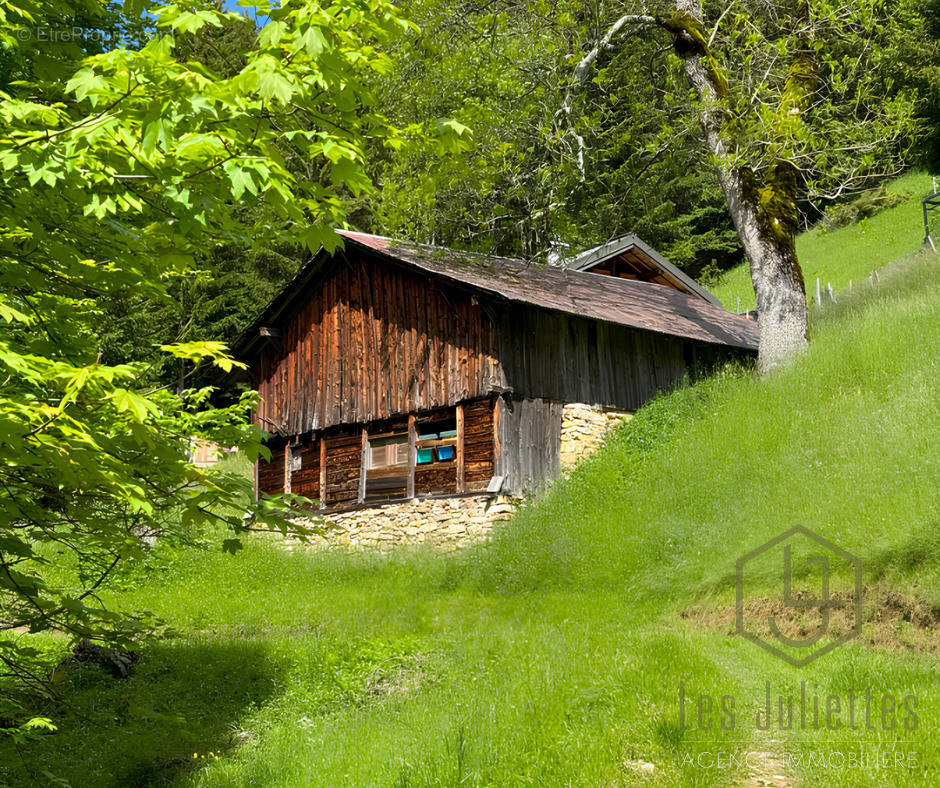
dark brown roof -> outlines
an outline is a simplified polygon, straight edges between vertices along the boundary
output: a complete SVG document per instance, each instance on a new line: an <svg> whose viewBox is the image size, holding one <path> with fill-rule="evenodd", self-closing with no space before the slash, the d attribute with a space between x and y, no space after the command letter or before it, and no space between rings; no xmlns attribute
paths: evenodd
<svg viewBox="0 0 940 788"><path fill-rule="evenodd" d="M732 313L695 295L686 294L667 286L563 268L533 265L522 260L457 251L441 247L409 243L361 233L342 231L347 253L357 247L365 247L391 260L511 301L638 329L711 343L756 350L759 330L754 322ZM300 292L325 254L322 249L270 304L237 344L236 349L243 354L258 336L260 327L273 324Z"/></svg>

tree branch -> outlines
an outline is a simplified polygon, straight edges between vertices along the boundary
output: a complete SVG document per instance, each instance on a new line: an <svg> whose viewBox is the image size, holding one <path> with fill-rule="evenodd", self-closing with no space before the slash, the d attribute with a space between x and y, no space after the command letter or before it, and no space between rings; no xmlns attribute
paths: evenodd
<svg viewBox="0 0 940 788"><path fill-rule="evenodd" d="M657 24L657 20L652 16L646 15L629 14L619 17L592 49L581 59L572 72L572 77L561 106L554 116L556 120L562 117L567 121L569 128L577 143L578 150L577 159L579 171L583 180L585 176L584 157L584 140L574 129L571 119L571 114L574 91L586 82L593 65L600 53L611 47L613 41L618 36L625 25L632 24L637 25L631 29L631 33L639 32Z"/></svg>

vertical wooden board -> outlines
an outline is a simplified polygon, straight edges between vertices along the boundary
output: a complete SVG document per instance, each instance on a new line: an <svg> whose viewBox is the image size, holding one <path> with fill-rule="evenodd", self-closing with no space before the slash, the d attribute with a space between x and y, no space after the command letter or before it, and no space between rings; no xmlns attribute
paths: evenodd
<svg viewBox="0 0 940 788"><path fill-rule="evenodd" d="M387 308L386 301L386 278L384 270L376 266L374 270L374 292L376 307L376 320L375 324L376 334L375 369L374 383L377 391L377 401L376 416L380 417L388 412L388 401L386 393L389 384L388 373L387 347L388 335L385 318Z"/></svg>
<svg viewBox="0 0 940 788"><path fill-rule="evenodd" d="M457 492L461 493L465 491L465 480L464 423L464 407L461 403L456 406L456 421L457 437L456 456Z"/></svg>
<svg viewBox="0 0 940 788"><path fill-rule="evenodd" d="M356 398L356 404L357 420L366 421L371 417L368 411L368 393L370 378L367 368L368 348L367 334L369 330L367 300L367 275L361 260L352 260L354 283L354 306L356 327L354 333L353 341L356 345L356 380L354 384L357 393Z"/></svg>
<svg viewBox="0 0 940 788"><path fill-rule="evenodd" d="M415 477L416 471L417 449L416 447L417 433L415 425L415 416L412 412L408 417L409 470L406 492L408 498L415 498Z"/></svg>
<svg viewBox="0 0 940 788"><path fill-rule="evenodd" d="M412 399L412 355L416 333L413 316L413 299L415 287L414 283L408 282L403 289L402 309L400 333L399 357L402 368L401 376L403 380L401 410L410 412L415 409Z"/></svg>
<svg viewBox="0 0 940 788"><path fill-rule="evenodd" d="M349 322L348 293L349 283L348 268L345 264L340 267L340 274L335 278L338 286L337 303L337 316L336 347L338 392L337 399L339 413L336 416L342 421L342 412L350 407L348 402L350 394L348 377L350 360L350 348L346 334Z"/></svg>
<svg viewBox="0 0 940 788"><path fill-rule="evenodd" d="M374 417L371 396L372 391L373 371L370 363L372 350L372 337L373 333L372 318L373 314L372 310L371 277L370 267L361 258L358 262L358 268L361 278L362 320L362 333L363 373L364 377L362 394L363 412L363 420L368 421Z"/></svg>
<svg viewBox="0 0 940 788"><path fill-rule="evenodd" d="M299 394L300 383L299 378L299 349L298 340L300 332L299 328L300 322L295 320L290 326L287 363L288 367L288 403L291 410L291 416L289 430L292 434L298 434L303 430L300 422L299 403L300 399Z"/></svg>
<svg viewBox="0 0 940 788"><path fill-rule="evenodd" d="M504 398L501 396L495 399L493 403L493 443L494 465L494 475L505 475L503 464L503 445L501 435L503 420L502 412L504 407Z"/></svg>
<svg viewBox="0 0 940 788"><path fill-rule="evenodd" d="M389 372L388 395L388 414L399 412L398 353L398 345L396 332L397 322L397 311L398 291L400 284L400 277L394 275L392 271L388 273L389 289L387 295L388 333L388 356Z"/></svg>
<svg viewBox="0 0 940 788"><path fill-rule="evenodd" d="M368 464L367 452L368 444L368 433L364 426L361 431L361 442L360 463L359 484L357 498L357 502L362 503L365 498L366 484Z"/></svg>
<svg viewBox="0 0 940 788"><path fill-rule="evenodd" d="M425 288L422 292L422 296L419 303L424 313L424 344L422 356L423 377L422 384L422 408L430 408L433 402L431 390L431 358L433 347L431 331L432 322L430 312L429 288Z"/></svg>
<svg viewBox="0 0 940 788"><path fill-rule="evenodd" d="M283 488L285 493L291 493L291 470L290 466L291 450L291 445L289 440L284 448L283 467L283 476L284 474Z"/></svg>
<svg viewBox="0 0 940 788"><path fill-rule="evenodd" d="M321 508L328 505L327 496L327 484L326 475L327 471L326 446L325 436L321 433L318 438L320 462L319 467L319 485Z"/></svg>
<svg viewBox="0 0 940 788"><path fill-rule="evenodd" d="M410 332L408 324L408 303L411 290L416 286L410 277L400 277L400 283L397 306L398 310L398 324L396 328L398 338L397 359L398 365L397 369L398 391L399 400L398 405L398 412L407 412L412 410L408 389L408 379L409 375L408 362L408 345L410 337Z"/></svg>
<svg viewBox="0 0 940 788"><path fill-rule="evenodd" d="M343 398L342 381L342 369L343 349L340 337L340 331L342 312L340 300L340 290L341 282L335 276L332 280L332 297L331 301L332 309L331 344L331 376L333 383L333 393L331 399L331 423L337 423L342 421Z"/></svg>
<svg viewBox="0 0 940 788"><path fill-rule="evenodd" d="M329 344L326 338L329 321L330 306L328 282L324 284L322 299L323 303L318 333L319 351L319 386L317 394L319 418L318 428L322 428L330 424L330 414L327 409L327 400L330 395L329 390L330 381L329 376Z"/></svg>
<svg viewBox="0 0 940 788"><path fill-rule="evenodd" d="M298 358L297 371L299 386L297 407L298 419L298 433L304 433L309 429L307 417L309 382L303 371L310 369L307 354L308 321L311 304L308 302L303 305L297 322L298 326Z"/></svg>

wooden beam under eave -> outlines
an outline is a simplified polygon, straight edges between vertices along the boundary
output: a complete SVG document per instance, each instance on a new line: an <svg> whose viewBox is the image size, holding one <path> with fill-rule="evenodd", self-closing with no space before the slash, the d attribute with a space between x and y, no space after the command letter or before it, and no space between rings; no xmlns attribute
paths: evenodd
<svg viewBox="0 0 940 788"><path fill-rule="evenodd" d="M259 328L259 336L267 338L278 338L281 336L281 332L280 328L268 327L263 326Z"/></svg>

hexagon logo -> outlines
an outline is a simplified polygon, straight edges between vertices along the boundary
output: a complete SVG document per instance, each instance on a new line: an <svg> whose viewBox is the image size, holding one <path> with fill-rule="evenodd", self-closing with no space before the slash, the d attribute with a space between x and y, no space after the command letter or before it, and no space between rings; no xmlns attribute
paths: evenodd
<svg viewBox="0 0 940 788"><path fill-rule="evenodd" d="M737 633L792 665L801 668L859 634L862 627L862 560L805 527L797 525L739 558L736 564L736 613ZM760 596L756 589L780 588L780 596Z"/></svg>

